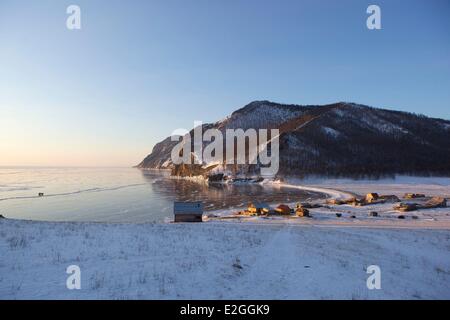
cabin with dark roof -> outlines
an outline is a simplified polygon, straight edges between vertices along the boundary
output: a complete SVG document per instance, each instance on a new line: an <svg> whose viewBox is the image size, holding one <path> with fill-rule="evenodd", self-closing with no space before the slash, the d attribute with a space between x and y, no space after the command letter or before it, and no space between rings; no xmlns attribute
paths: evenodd
<svg viewBox="0 0 450 320"><path fill-rule="evenodd" d="M200 200L196 202L174 202L174 222L202 222L203 210L203 204Z"/></svg>

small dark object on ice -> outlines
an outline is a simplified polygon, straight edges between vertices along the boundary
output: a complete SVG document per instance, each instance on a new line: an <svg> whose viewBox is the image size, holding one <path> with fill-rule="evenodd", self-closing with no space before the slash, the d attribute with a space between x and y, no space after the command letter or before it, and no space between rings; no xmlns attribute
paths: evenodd
<svg viewBox="0 0 450 320"><path fill-rule="evenodd" d="M1 213L0 215L0 219L5 219L5 218Z"/></svg>
<svg viewBox="0 0 450 320"><path fill-rule="evenodd" d="M399 214L398 219L405 219L405 216L404 215L400 215Z"/></svg>
<svg viewBox="0 0 450 320"><path fill-rule="evenodd" d="M369 213L369 216L373 217L377 217L378 216L378 212L373 211Z"/></svg>
<svg viewBox="0 0 450 320"><path fill-rule="evenodd" d="M233 263L233 267L237 269L243 269L243 268L240 262L240 259L236 258L235 262Z"/></svg>
<svg viewBox="0 0 450 320"><path fill-rule="evenodd" d="M336 217L338 217L338 218L342 216L342 214L340 213L336 213Z"/></svg>
<svg viewBox="0 0 450 320"><path fill-rule="evenodd" d="M40 197L43 197L44 195L44 193L38 193L39 198Z"/></svg>

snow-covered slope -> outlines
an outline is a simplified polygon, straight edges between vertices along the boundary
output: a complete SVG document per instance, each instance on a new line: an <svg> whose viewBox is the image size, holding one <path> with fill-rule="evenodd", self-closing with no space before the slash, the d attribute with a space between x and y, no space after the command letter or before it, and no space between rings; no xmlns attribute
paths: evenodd
<svg viewBox="0 0 450 320"><path fill-rule="evenodd" d="M245 130L249 128L259 129L262 128L278 128L283 123L294 118L301 116L312 107L293 105L289 105L279 104L267 101L255 101L234 112L227 118L217 122L215 125L219 130L241 128Z"/></svg>

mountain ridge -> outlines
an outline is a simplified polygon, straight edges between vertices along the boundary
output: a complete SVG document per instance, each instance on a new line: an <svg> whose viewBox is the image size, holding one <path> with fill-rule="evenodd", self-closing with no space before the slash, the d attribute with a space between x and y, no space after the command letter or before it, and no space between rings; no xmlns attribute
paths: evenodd
<svg viewBox="0 0 450 320"><path fill-rule="evenodd" d="M313 174L348 176L362 174L372 174L377 175L402 173L421 174L441 174L450 175L450 121L437 118L432 118L408 112L377 108L350 102L340 102L323 105L306 105L284 104L263 100L254 101L235 111L229 116L214 123L204 124L203 129L214 128L221 130L242 128L267 129L277 128L280 132L280 168L279 175L292 175L299 176ZM220 172L232 175L257 175L259 165L229 165L223 163L208 170L202 170L184 165L181 171L170 161L170 152L178 142L172 142L169 137L155 145L152 151L137 167L142 168L171 169L174 175L201 175L206 176Z"/></svg>

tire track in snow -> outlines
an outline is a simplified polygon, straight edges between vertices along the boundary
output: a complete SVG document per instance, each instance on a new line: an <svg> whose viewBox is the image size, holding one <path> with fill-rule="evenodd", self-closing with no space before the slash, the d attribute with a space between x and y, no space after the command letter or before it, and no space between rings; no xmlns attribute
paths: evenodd
<svg viewBox="0 0 450 320"><path fill-rule="evenodd" d="M307 191L311 191L326 194L332 198L336 199L343 200L357 196L354 193L332 189L326 188L317 187L309 186L305 186L289 184L281 183L280 185L284 187L293 188Z"/></svg>
<svg viewBox="0 0 450 320"><path fill-rule="evenodd" d="M235 292L239 294L243 298L251 296L255 299L264 298L269 291L272 296L281 299L285 297L292 297L294 293L292 289L298 292L297 288L293 288L291 279L292 271L304 266L297 266L294 257L295 243L292 231L293 226L284 223L281 228L275 232L273 236L258 252L254 261L243 261L244 267L244 274L238 278L234 288ZM267 275L269 272L271 275L269 281Z"/></svg>

